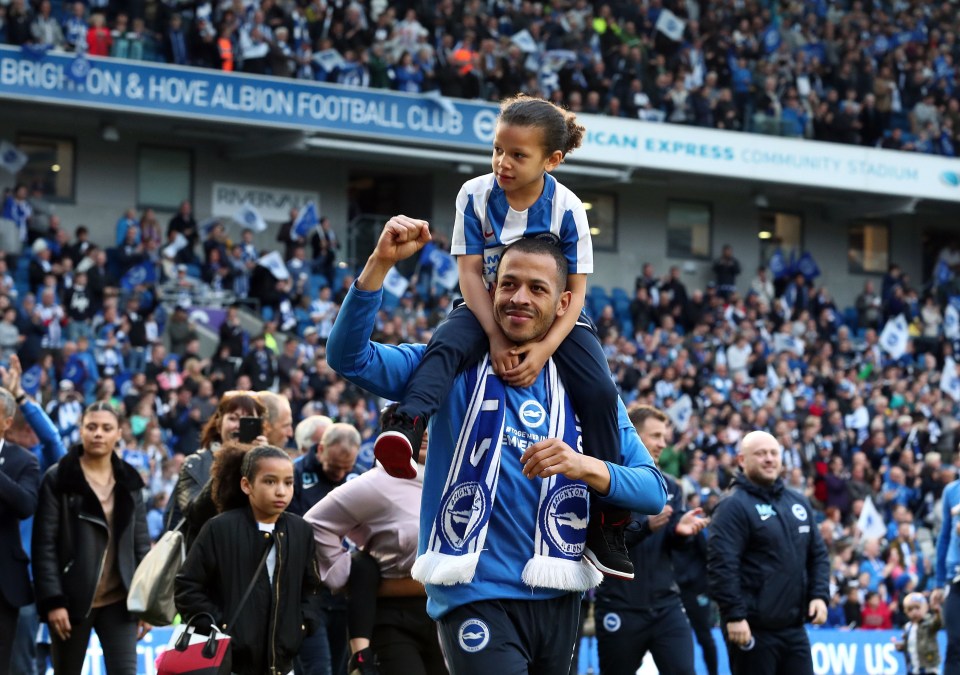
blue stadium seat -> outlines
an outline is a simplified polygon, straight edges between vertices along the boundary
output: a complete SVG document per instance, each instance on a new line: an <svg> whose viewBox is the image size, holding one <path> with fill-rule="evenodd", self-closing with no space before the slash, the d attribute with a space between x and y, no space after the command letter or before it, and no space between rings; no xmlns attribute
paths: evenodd
<svg viewBox="0 0 960 675"><path fill-rule="evenodd" d="M321 274L312 274L308 278L307 289L308 296L312 299L318 297L320 290L324 287L329 286L329 282L325 276Z"/></svg>
<svg viewBox="0 0 960 675"><path fill-rule="evenodd" d="M619 287L613 287L611 290L611 294L612 298L616 301L621 299L626 300L629 305L631 299L628 293L625 288Z"/></svg>
<svg viewBox="0 0 960 675"><path fill-rule="evenodd" d="M201 269L199 265L193 264L186 264L187 271L187 275L190 277L199 279L201 276Z"/></svg>
<svg viewBox="0 0 960 675"><path fill-rule="evenodd" d="M858 326L858 314L856 308L852 306L844 308L843 317L844 323L852 330L856 330Z"/></svg>
<svg viewBox="0 0 960 675"><path fill-rule="evenodd" d="M631 318L630 315L630 301L625 298L615 296L613 304L616 316L621 321Z"/></svg>

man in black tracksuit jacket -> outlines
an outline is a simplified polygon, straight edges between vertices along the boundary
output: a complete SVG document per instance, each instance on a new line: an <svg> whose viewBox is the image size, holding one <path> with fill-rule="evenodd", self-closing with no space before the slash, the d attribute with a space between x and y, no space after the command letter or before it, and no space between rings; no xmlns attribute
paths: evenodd
<svg viewBox="0 0 960 675"><path fill-rule="evenodd" d="M806 619L817 625L826 621L829 569L828 555L807 499L785 488L781 476L782 465L780 444L767 432L753 431L742 438L739 456L742 472L736 476L731 492L721 501L714 513L708 543L708 571L711 594L719 606L723 631L727 640L731 671L735 675L813 675L809 641L804 626Z"/></svg>
<svg viewBox="0 0 960 675"><path fill-rule="evenodd" d="M626 529L625 538L635 570L634 580L607 578L596 592L596 615L599 664L602 675L633 675L638 670L647 651L651 652L659 672L674 675L695 675L691 629L682 605L679 587L675 581L671 553L676 547L684 547L708 522L700 516L700 509L685 512L682 491L673 478L664 473L667 489L667 504L658 516L640 516ZM633 406L628 413L651 457L657 462L666 444L667 416L651 406Z"/></svg>

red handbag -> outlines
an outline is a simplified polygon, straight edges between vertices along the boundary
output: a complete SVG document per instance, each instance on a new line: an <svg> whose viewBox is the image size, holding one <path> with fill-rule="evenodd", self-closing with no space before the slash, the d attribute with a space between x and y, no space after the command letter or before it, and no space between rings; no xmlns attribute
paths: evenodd
<svg viewBox="0 0 960 675"><path fill-rule="evenodd" d="M212 615L202 613L191 617L183 632L176 640L173 647L162 652L156 659L156 672L160 675L228 675L232 672L232 660L230 647L231 637L217 628ZM207 618L211 623L211 630L209 636L196 632L195 622L201 618Z"/></svg>
<svg viewBox="0 0 960 675"><path fill-rule="evenodd" d="M215 618L207 613L198 613L189 619L182 634L176 640L173 647L162 652L157 658L155 663L157 675L229 675L232 671L231 639L229 634L252 591L273 546L273 542L267 547L250 582L224 631L217 628ZM196 623L199 618L206 618L211 623L211 633L207 636L196 632Z"/></svg>

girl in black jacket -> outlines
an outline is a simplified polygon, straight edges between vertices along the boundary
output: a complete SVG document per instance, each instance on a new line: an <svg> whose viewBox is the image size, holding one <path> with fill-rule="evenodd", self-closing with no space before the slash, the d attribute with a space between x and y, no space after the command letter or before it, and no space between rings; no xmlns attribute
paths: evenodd
<svg viewBox="0 0 960 675"><path fill-rule="evenodd" d="M315 546L311 527L299 517L285 512L293 496L293 464L286 451L270 446L260 446L248 451L244 447L227 445L218 453L213 469L213 497L222 513L204 524L176 580L176 606L185 620L202 613L210 614L222 630L226 628L265 551L270 548L266 566L260 573L250 596L240 612L235 625L230 627L233 671L241 675L285 674L290 671L304 636L317 626L320 582L315 560Z"/></svg>
<svg viewBox="0 0 960 675"><path fill-rule="evenodd" d="M135 469L119 459L114 450L121 436L119 415L107 402L97 402L86 409L81 420L81 442L45 473L33 530L33 565L38 611L50 627L53 667L57 674L80 674L84 662L91 629L95 629L102 646L108 674L133 675L137 672L136 643L151 627L127 612L126 598L133 572L151 547L142 495L143 482Z"/></svg>

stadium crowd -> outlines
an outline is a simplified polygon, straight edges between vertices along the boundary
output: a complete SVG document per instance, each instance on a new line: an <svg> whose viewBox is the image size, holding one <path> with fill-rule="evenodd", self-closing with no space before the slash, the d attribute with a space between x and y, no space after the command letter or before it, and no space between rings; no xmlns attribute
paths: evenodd
<svg viewBox="0 0 960 675"><path fill-rule="evenodd" d="M954 4L896 1L820 0L809 2L598 2L559 0L552 2L427 2L234 0L217 3L144 0L72 2L12 0L0 4L0 43L137 59L419 93L436 91L445 96L494 101L519 90L564 104L573 111L955 156L960 124L956 63L960 55L958 15Z"/></svg>
<svg viewBox="0 0 960 675"><path fill-rule="evenodd" d="M868 278L853 307L838 309L827 288L797 269L783 269L776 279L765 267L746 273L728 246L713 264L715 278L704 288L687 288L679 269L658 270L645 263L632 290L592 288L587 299L623 400L648 404L670 413L674 439L660 457L661 469L679 478L689 505L710 511L734 476L738 441L750 429L771 432L783 447L787 486L808 497L817 510L817 522L832 555L830 625L885 629L903 622L902 600L910 591L934 588L934 541L941 525L940 494L957 475L957 374L950 370L957 334L949 327L960 255L952 246L942 252L936 286L916 284L893 263L878 288ZM313 414L355 426L362 443L354 473L369 469L381 401L342 380L325 363L325 342L352 277L337 261L337 241L325 218L309 242L296 239L288 222L276 233L287 263L282 271L263 266L250 231L229 230L223 221L198 224L187 201L164 228L152 212L120 214L115 242L104 249L91 242L83 226L70 235L39 203L23 226L24 251L0 258L0 361L18 353L24 369L23 386L49 413L66 446L76 441L83 406L105 400L124 412L121 456L142 474L153 507L152 536L162 533L164 511L185 459L199 448L202 430L225 391L274 390L290 401L294 426ZM425 342L450 310L454 296L436 283L426 256L403 293L384 305L374 339L383 343ZM257 298L264 331L251 335L242 325L240 303L227 306L213 355L202 355L197 329L191 321L191 303L227 286ZM878 338L886 322L902 314L910 334L906 352L894 359ZM877 509L886 530L866 537L858 525L866 501ZM30 205L24 186L7 195L4 214L15 214L18 198ZM186 242L176 250L159 245L180 235ZM146 265L151 271L141 276L131 274Z"/></svg>

